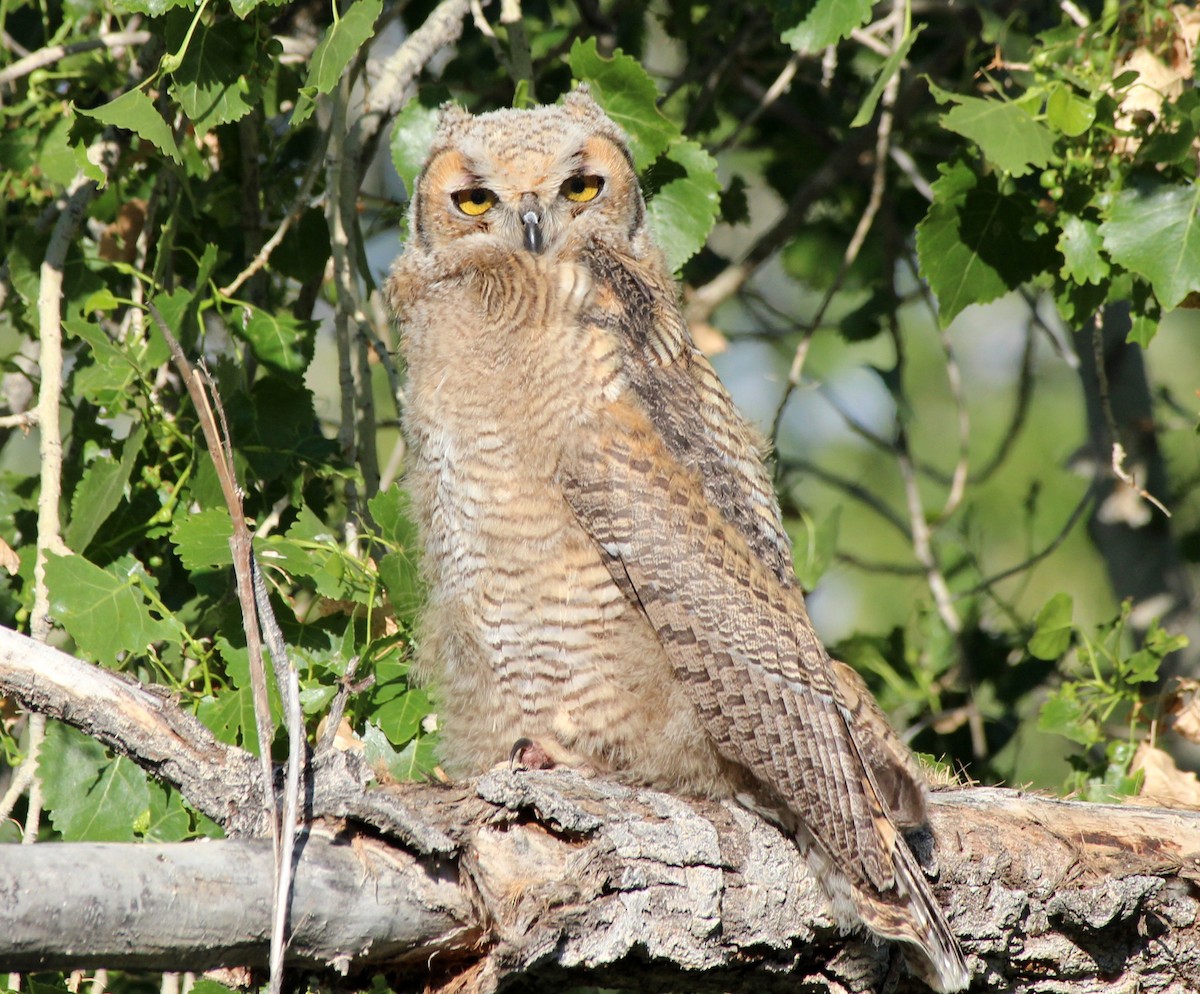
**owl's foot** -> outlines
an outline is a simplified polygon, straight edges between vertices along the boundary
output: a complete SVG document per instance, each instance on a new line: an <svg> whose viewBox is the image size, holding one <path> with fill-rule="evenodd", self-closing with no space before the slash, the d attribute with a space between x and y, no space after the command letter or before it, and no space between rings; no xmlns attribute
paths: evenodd
<svg viewBox="0 0 1200 994"><path fill-rule="evenodd" d="M563 262L556 266L556 275L560 297L567 314L577 314L586 306L592 290L592 278L590 273L583 265L573 262Z"/></svg>
<svg viewBox="0 0 1200 994"><path fill-rule="evenodd" d="M557 764L555 760L541 743L526 737L521 737L514 744L510 753L509 769L544 770L553 769Z"/></svg>

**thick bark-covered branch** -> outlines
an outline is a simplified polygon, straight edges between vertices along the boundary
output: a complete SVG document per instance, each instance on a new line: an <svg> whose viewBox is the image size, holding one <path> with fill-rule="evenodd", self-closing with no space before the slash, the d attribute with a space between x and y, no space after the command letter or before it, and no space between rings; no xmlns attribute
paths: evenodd
<svg viewBox="0 0 1200 994"><path fill-rule="evenodd" d="M386 968L399 982L472 991L546 989L577 983L698 991L923 990L890 947L839 934L819 887L789 839L737 805L686 800L568 771L494 773L462 786L405 785L365 790L351 760L319 765L312 809L323 813L303 848L292 912L291 964L357 970ZM939 872L935 888L968 955L977 988L1046 992L1200 990L1200 813L1068 803L995 788L939 793L931 806ZM111 965L190 968L265 960L271 871L269 847L251 841L164 847L45 846L0 852L0 903L17 911L12 941L0 933L0 967ZM159 751L147 765L173 772L185 794L192 792L183 771L210 745L175 734L182 717L163 699L58 654L54 666L87 668L92 682L32 680L0 642L0 688L28 705L36 701L126 752L134 745ZM125 695L148 704L132 722ZM167 740L189 760L163 760ZM232 768L252 778L256 765L248 759ZM94 893L79 890L84 876L95 879ZM160 742L150 728L156 721L168 730ZM93 714L85 697L98 695L101 703Z"/></svg>

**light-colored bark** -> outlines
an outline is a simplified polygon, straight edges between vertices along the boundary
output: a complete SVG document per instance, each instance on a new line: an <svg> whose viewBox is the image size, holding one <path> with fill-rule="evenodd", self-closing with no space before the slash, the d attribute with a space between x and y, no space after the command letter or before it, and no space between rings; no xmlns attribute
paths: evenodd
<svg viewBox="0 0 1200 994"><path fill-rule="evenodd" d="M758 991L806 989L920 991L893 948L838 931L817 883L789 840L737 805L682 799L568 771L530 772L499 770L463 786L401 785L366 790L354 758L339 754L314 763L313 810L318 819L303 848L292 911L290 964L362 971L385 967L402 987L486 991L513 985L546 990L587 983L635 989ZM935 888L967 953L977 989L1029 992L1200 991L1200 813L1079 804L997 789L940 792L931 804L938 870ZM162 847L51 845L0 850L0 902L18 927L0 929L0 969L134 964L179 970L266 961L271 870L269 842L237 841ZM0 691L64 718L139 760L242 830L230 808L215 802L223 772L232 775L231 794L247 796L259 789L255 761L218 743L164 698L0 629Z"/></svg>

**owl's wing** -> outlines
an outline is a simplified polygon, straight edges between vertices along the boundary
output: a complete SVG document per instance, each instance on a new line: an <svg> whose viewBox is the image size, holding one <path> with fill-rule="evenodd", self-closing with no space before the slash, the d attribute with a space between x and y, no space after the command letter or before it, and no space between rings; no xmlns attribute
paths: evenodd
<svg viewBox="0 0 1200 994"><path fill-rule="evenodd" d="M762 786L767 803L780 802L799 819L798 836L816 847L819 865L831 865L849 882L848 897L867 926L880 935L916 945L933 963L935 987L948 990L964 987L967 975L960 951L910 852L888 814L873 775L856 742L831 665L810 624L797 589L783 585L707 497L697 476L675 460L639 406L619 401L606 409L611 420L584 446L568 452L560 469L565 496L575 515L602 552L614 578L648 618L720 753L748 769Z"/></svg>
<svg viewBox="0 0 1200 994"><path fill-rule="evenodd" d="M674 279L657 258L636 258L595 237L579 253L594 280L594 305L583 318L613 336L622 352L622 371L634 395L668 452L680 464L696 472L706 498L785 587L796 586L789 539L785 531L765 458L766 444L740 414L707 358L694 346L680 307ZM920 770L853 670L835 661L834 674L854 727L860 731L859 744L892 814L906 831L926 824L925 785Z"/></svg>
<svg viewBox="0 0 1200 994"><path fill-rule="evenodd" d="M580 253L593 278L595 305L584 318L611 332L622 350L622 368L630 387L673 458L697 472L707 497L786 587L795 583L790 540L784 530L771 478L764 460L768 445L740 414L705 356L695 347L678 303L676 282L659 259L635 259L595 238Z"/></svg>

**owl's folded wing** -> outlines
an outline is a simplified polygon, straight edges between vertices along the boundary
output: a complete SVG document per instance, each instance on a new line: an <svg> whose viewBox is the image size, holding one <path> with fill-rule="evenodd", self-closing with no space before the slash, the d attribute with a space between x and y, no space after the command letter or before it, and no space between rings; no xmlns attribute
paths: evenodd
<svg viewBox="0 0 1200 994"><path fill-rule="evenodd" d="M916 944L937 964L938 986L953 990L966 975L960 953L918 867L890 818L855 738L828 658L810 626L799 592L783 585L706 497L696 475L673 459L639 406L616 404L610 410L612 420L587 447L570 453L560 471L565 495L575 515L602 552L616 581L646 614L720 753L745 767L762 785L766 802L783 804L798 818L801 837L811 841L849 885L848 897L866 924L879 934Z"/></svg>

